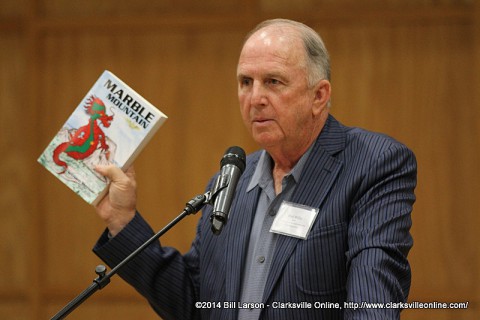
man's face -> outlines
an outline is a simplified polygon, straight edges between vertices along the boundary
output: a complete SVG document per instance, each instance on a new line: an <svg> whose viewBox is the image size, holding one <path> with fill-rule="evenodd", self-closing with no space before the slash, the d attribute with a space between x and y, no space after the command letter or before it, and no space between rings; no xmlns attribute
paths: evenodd
<svg viewBox="0 0 480 320"><path fill-rule="evenodd" d="M258 31L247 40L241 52L237 69L238 91L241 112L244 123L255 141L265 149L277 147L285 148L302 148L306 144L310 144L313 127L313 106L317 89L308 87L305 60L305 55L302 41L292 36L292 31L267 27Z"/></svg>

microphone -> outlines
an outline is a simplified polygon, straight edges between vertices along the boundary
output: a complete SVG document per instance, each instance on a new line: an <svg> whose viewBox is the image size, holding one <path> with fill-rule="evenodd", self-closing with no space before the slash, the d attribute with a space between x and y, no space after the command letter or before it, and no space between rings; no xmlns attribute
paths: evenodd
<svg viewBox="0 0 480 320"><path fill-rule="evenodd" d="M237 146L232 146L226 150L226 151L220 162L221 170L211 191L213 202L213 211L210 217L212 225L212 231L215 235L219 235L227 222L230 208L239 179L245 169L246 163L246 158L244 150Z"/></svg>

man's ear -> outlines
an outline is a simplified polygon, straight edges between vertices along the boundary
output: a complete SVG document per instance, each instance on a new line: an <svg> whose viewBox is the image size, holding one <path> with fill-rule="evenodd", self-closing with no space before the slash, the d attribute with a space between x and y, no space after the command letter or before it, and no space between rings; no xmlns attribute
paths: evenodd
<svg viewBox="0 0 480 320"><path fill-rule="evenodd" d="M315 92L314 90L315 95L312 110L313 115L316 116L322 113L328 106L330 100L331 92L331 85L329 81L324 79L320 80L314 88Z"/></svg>

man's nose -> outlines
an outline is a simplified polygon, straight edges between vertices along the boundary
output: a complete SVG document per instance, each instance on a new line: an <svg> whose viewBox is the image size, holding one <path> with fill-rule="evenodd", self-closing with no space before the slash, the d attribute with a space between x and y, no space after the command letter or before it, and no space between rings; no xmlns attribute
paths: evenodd
<svg viewBox="0 0 480 320"><path fill-rule="evenodd" d="M251 104L254 106L262 106L267 104L266 92L265 88L262 83L258 81L254 81L253 86L252 84L251 100Z"/></svg>

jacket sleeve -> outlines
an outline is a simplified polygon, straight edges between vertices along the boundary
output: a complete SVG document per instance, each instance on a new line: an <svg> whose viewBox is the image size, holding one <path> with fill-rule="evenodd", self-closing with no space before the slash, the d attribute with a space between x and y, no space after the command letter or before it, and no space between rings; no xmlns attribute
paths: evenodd
<svg viewBox="0 0 480 320"><path fill-rule="evenodd" d="M197 239L191 249L184 257L175 249L168 247L162 247L158 240L149 246L133 260L120 269L118 274L127 282L133 286L138 292L146 298L156 312L164 319L198 319L200 316L194 306L198 296L198 270ZM133 220L118 234L110 240L106 230L92 250L111 267L115 266L136 249L154 235L153 231L137 211Z"/></svg>
<svg viewBox="0 0 480 320"><path fill-rule="evenodd" d="M347 268L349 272L347 280L347 304L345 310L345 319L400 319L401 304L407 301L411 280L411 269L406 257L413 244L413 240L410 234L412 206L415 200L414 191L416 184L416 161L412 152L404 146L399 144L393 144L381 154L368 169L360 185L357 199L352 207L348 232Z"/></svg>

